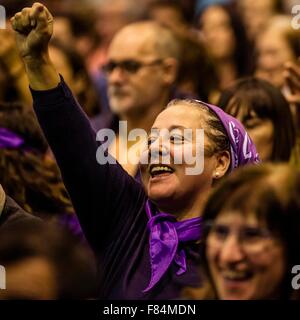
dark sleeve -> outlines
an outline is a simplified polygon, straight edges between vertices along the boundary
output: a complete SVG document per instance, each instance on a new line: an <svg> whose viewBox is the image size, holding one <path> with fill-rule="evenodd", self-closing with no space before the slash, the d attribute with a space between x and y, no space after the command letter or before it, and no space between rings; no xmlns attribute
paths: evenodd
<svg viewBox="0 0 300 320"><path fill-rule="evenodd" d="M74 98L70 90L62 79L61 83L56 88L46 91L32 91L34 107L37 117L60 168L64 182L72 200L76 212L86 237L95 250L101 250L108 246L124 225L130 226L130 221L135 221L135 214L139 212L145 200L145 194L141 185L128 175L119 164L108 164L100 165L96 159L97 148L103 148L96 142L96 135L92 128L88 119Z"/></svg>

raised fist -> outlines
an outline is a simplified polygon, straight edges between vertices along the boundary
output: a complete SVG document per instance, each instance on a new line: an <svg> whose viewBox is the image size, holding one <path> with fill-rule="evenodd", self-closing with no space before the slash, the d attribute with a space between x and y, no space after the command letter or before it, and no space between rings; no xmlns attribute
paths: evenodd
<svg viewBox="0 0 300 320"><path fill-rule="evenodd" d="M48 52L48 44L53 32L53 18L47 8L42 4L38 3L34 3L31 8L25 8L20 12L17 13L11 20L12 26L16 33L16 38L17 46L19 50L20 54L23 59L41 57Z"/></svg>

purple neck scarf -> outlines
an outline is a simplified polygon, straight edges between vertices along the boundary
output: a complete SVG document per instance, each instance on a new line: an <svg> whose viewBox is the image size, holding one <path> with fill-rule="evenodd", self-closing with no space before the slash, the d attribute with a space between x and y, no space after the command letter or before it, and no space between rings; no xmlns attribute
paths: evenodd
<svg viewBox="0 0 300 320"><path fill-rule="evenodd" d="M179 244L190 241L196 241L200 239L201 229L201 223L202 219L199 217L178 222L174 216L170 214L160 212L152 206L148 199L145 206L145 209L149 220L147 225L150 232L150 239L149 243L150 247L151 279L147 287L143 292L148 292L156 285L170 267L172 263L177 266L177 276L185 273L187 269L186 264L186 255L184 249L179 247Z"/></svg>
<svg viewBox="0 0 300 320"><path fill-rule="evenodd" d="M24 144L24 140L19 136L11 131L5 128L0 128L0 149L8 148L11 149L17 149Z"/></svg>

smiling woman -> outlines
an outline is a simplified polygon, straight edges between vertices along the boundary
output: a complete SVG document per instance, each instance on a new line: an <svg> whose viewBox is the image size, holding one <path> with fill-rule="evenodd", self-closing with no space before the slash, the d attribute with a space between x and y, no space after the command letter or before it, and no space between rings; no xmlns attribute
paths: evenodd
<svg viewBox="0 0 300 320"><path fill-rule="evenodd" d="M149 164L144 171L145 187L128 175L120 165L112 160L100 166L95 159L99 145L89 122L64 81L57 72L47 54L47 46L52 33L52 16L42 4L34 4L32 8L28 8L17 14L12 20L13 26L16 31L18 47L23 57L32 90L35 110L42 128L60 167L67 188L84 232L103 268L104 278L99 279L100 297L114 299L172 299L178 297L182 287L188 285L198 285L200 281L198 272L199 268L198 245L201 229L201 214L202 208L214 181L220 179L228 172L244 164L258 162L258 157L255 147L240 123L217 107L197 101L176 101L158 115L153 126L160 135L149 138L148 154L155 154L159 162ZM194 135L186 140L181 131L182 127L194 131L198 128L206 130L207 148L210 152L204 152L204 170L202 174L194 175L185 174L186 163L175 164L173 155L180 142L195 152L198 147ZM173 132L167 148L160 140L163 129ZM170 155L170 163L164 163L163 157L166 153ZM226 143L220 147L219 138L220 132ZM34 52L38 48L45 48L45 52ZM29 16L36 22L29 25Z"/></svg>
<svg viewBox="0 0 300 320"><path fill-rule="evenodd" d="M204 228L202 253L204 269L208 280L206 289L202 291L196 298L243 299L299 299L299 291L293 290L291 283L293 275L291 273L293 267L299 263L298 257L300 249L299 244L300 217L299 213L300 209L299 195L300 185L300 172L294 168L287 165L276 165L267 164L240 169L234 173L221 185L217 188L208 201L203 217ZM255 194L252 190L256 190Z"/></svg>

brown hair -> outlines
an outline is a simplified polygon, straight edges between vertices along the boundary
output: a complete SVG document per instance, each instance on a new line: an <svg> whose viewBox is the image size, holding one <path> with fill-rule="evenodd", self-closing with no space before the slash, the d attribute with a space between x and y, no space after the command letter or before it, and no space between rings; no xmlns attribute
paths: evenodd
<svg viewBox="0 0 300 320"><path fill-rule="evenodd" d="M271 160L275 162L284 161L289 161L292 151L292 150L295 145L296 135L292 115L288 103L282 94L281 91L266 81L252 77L239 79L234 85L223 91L218 104L223 110L235 117L241 110L245 119L253 112L261 119L270 119L274 127L274 141Z"/></svg>
<svg viewBox="0 0 300 320"><path fill-rule="evenodd" d="M258 166L250 166L242 168L233 173L222 183L215 190L209 199L205 208L203 218L203 225L208 221L215 220L220 213L225 210L232 210L241 212L243 214L255 214L259 221L265 221L267 226L271 233L279 237L282 241L286 248L287 266L286 276L281 287L280 298L285 299L300 299L299 292L292 289L291 285L290 272L293 266L299 264L300 240L300 173L297 169L287 165L279 165L266 164ZM208 286L214 287L208 268L208 263L206 259L206 241L209 231L204 230L202 237L202 248L201 253L203 260L203 268L208 280Z"/></svg>
<svg viewBox="0 0 300 320"><path fill-rule="evenodd" d="M50 160L45 160L45 156L48 146L39 126L33 113L19 104L0 104L0 127L8 129L24 139L24 146L18 149L10 149L6 148L0 149L0 183L7 194L13 198L25 211L44 214L63 213L72 211L72 207L69 198L62 181L59 170L54 161Z"/></svg>

